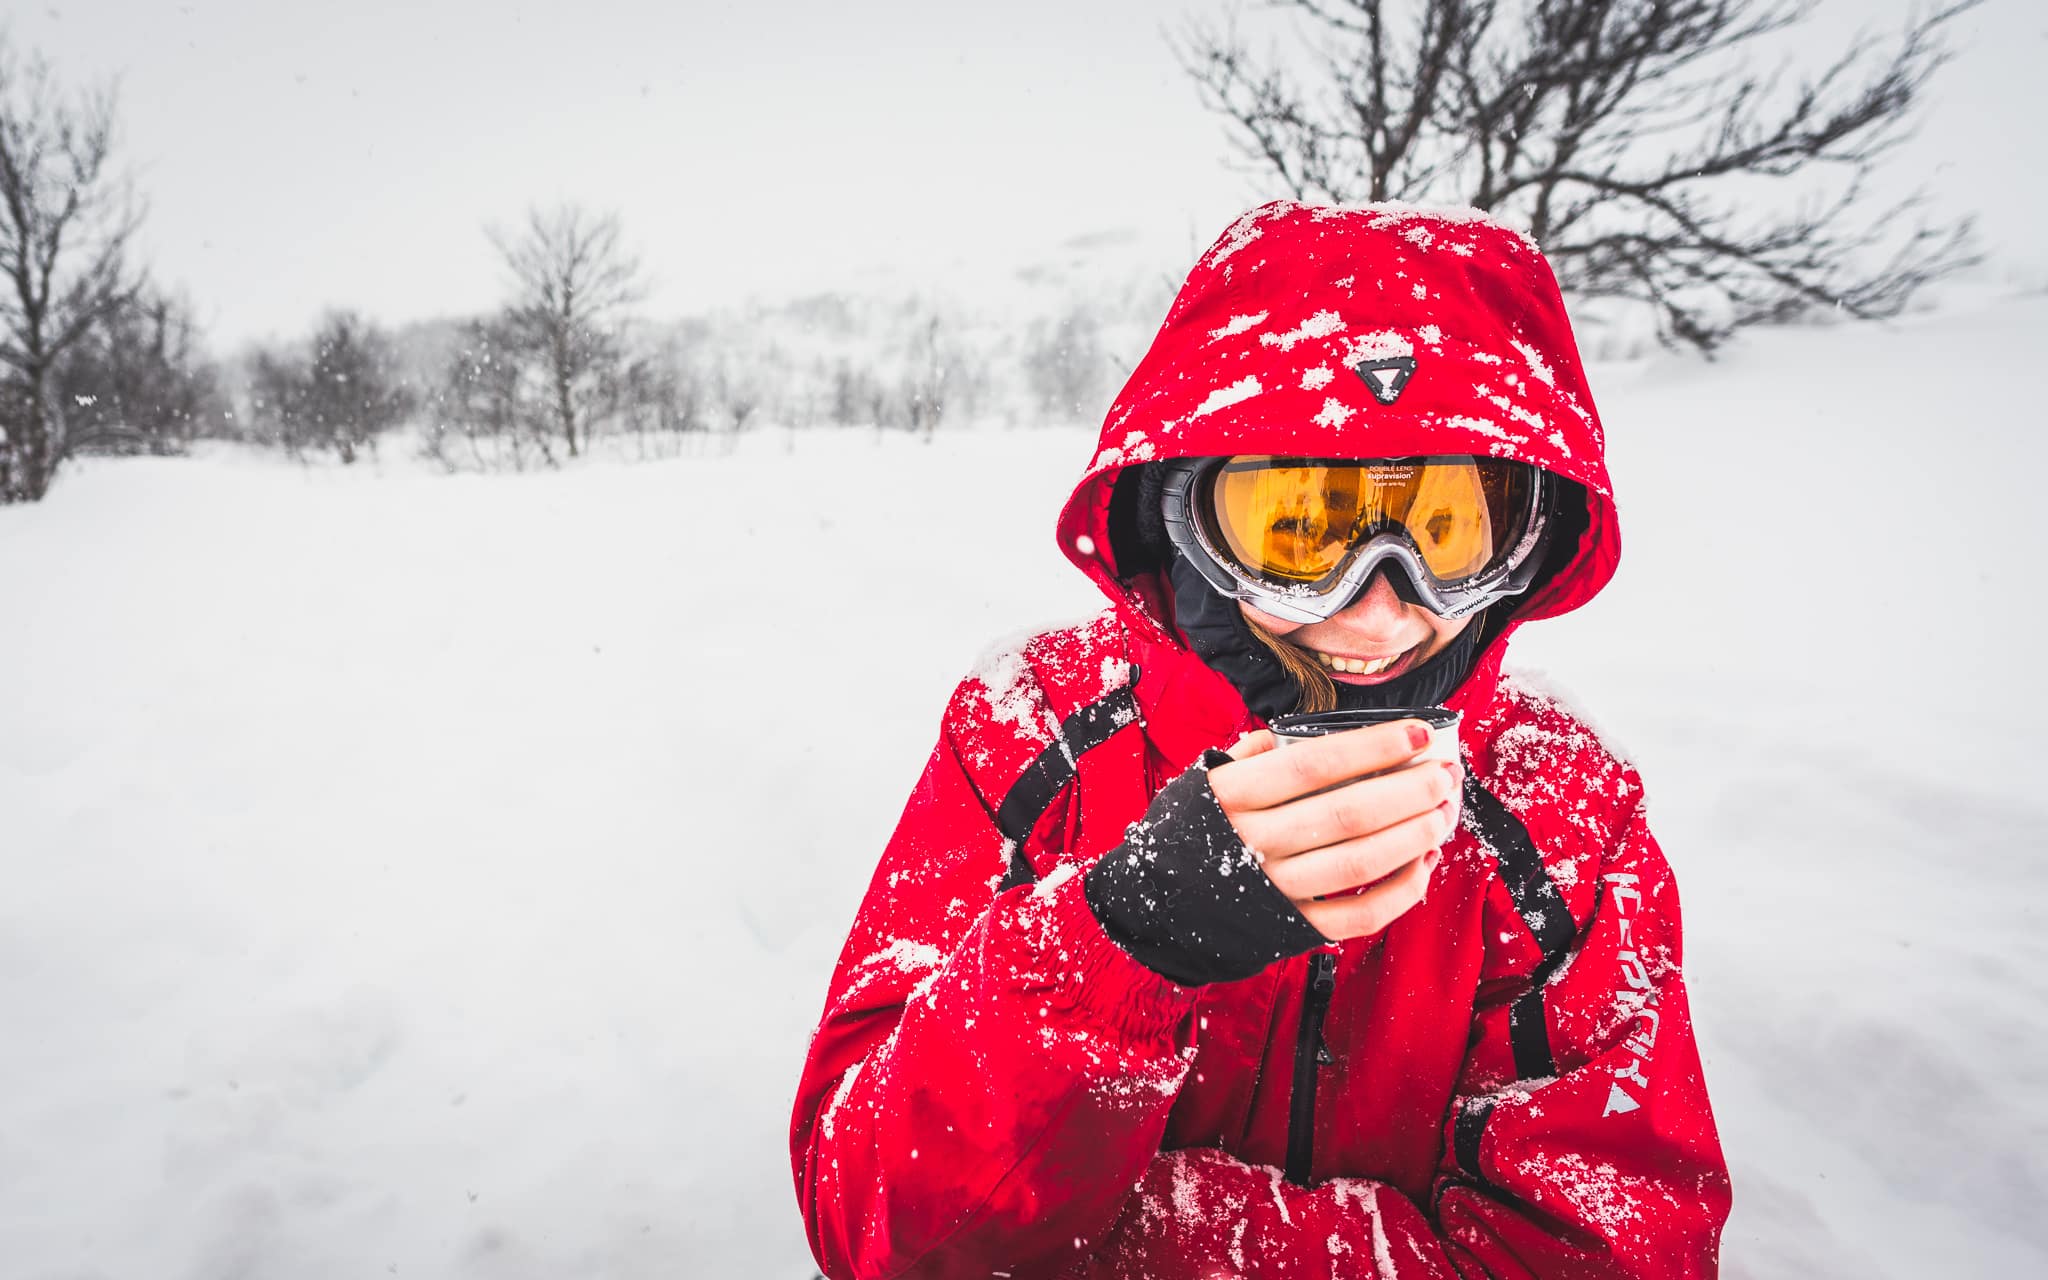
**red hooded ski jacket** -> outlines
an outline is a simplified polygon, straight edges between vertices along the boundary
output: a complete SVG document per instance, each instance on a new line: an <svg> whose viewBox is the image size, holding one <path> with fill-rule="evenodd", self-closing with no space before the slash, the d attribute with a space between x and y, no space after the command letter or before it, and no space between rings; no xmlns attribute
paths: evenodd
<svg viewBox="0 0 2048 1280"><path fill-rule="evenodd" d="M1112 606L1088 624L1038 636L963 682L849 934L804 1068L790 1137L796 1189L818 1265L830 1278L1712 1276L1731 1194L1688 1017L1676 885L1645 820L1639 777L1562 704L1501 675L1502 634L1454 696L1468 776L1462 816L1422 902L1381 933L1282 961L1243 981L1185 989L1143 967L1106 937L1085 903L1081 872L1120 841L1157 791L1202 755L1259 725L1234 687L1176 637L1164 586L1151 575L1119 575L1110 501L1123 469L1169 457L1264 453L1324 456L1504 455L1541 466L1585 487L1589 521L1575 557L1520 605L1514 625L1578 607L1612 576L1619 543L1599 426L1553 275L1530 242L1482 218L1384 207L1338 210L1279 203L1247 213L1201 259L1108 418L1098 452L1058 523L1060 545L1107 593ZM1310 1145L1306 1186L1282 1176L1291 1136ZM1391 387L1386 361L1413 359L1405 383Z"/></svg>

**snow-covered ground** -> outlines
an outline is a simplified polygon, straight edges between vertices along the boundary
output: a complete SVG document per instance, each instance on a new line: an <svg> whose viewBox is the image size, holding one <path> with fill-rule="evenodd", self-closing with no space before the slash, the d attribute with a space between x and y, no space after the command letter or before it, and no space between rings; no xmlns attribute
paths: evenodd
<svg viewBox="0 0 2048 1280"><path fill-rule="evenodd" d="M790 1092L843 930L928 746L945 693L992 639L1092 612L1098 598L1050 545L1052 517L1092 441L1074 430L874 439L870 433L760 433L733 454L539 475L443 478L405 463L346 473L230 454L75 465L43 505L0 514L0 1277L808 1276L783 1145ZM2039 392L2048 298L1994 301L1891 327L1769 333L1710 366L1671 356L1596 370L1629 544L1620 578L1592 609L1522 633L1516 655L1580 704L1646 772L1657 828L1686 893L1690 975L1710 1085L1737 1182L1726 1269L1738 1277L2048 1274L2048 837L2040 634L2048 462Z"/></svg>

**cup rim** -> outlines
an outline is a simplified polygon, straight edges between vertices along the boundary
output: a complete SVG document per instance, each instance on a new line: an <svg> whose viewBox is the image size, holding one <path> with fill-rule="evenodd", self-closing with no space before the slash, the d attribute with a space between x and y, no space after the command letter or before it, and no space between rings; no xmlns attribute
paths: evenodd
<svg viewBox="0 0 2048 1280"><path fill-rule="evenodd" d="M1312 738L1361 727L1413 718L1422 720L1437 731L1460 724L1462 713L1440 706L1372 709L1343 709L1320 712L1292 713L1276 717L1267 726L1278 738Z"/></svg>

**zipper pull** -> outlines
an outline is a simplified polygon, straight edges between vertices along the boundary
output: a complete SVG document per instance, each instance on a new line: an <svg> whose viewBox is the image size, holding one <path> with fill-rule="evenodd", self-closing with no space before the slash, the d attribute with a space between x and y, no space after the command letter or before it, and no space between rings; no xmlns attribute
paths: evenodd
<svg viewBox="0 0 2048 1280"><path fill-rule="evenodd" d="M1317 953L1311 979L1312 990L1326 1012L1327 1002L1334 987L1336 956L1332 953L1325 951ZM1326 1024L1320 1020L1317 1028L1315 1060L1319 1066L1331 1066L1336 1061L1328 1045L1326 1035Z"/></svg>

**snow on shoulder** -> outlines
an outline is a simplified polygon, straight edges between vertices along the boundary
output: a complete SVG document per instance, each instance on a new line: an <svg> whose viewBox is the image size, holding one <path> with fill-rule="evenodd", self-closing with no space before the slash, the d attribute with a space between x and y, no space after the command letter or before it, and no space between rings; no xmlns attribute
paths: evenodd
<svg viewBox="0 0 2048 1280"><path fill-rule="evenodd" d="M965 685L982 702L989 723L1013 727L1021 737L1041 745L1050 743L1058 728L1046 707L1043 695L1024 650L1042 632L1034 631L1002 639L985 651L968 677Z"/></svg>
<svg viewBox="0 0 2048 1280"><path fill-rule="evenodd" d="M1119 639L1120 627L1113 610L1106 609L1086 619L1009 636L986 650L962 685L960 693L988 724L1011 728L1021 740L1043 747L1059 739L1060 723L1046 696L1046 679L1082 705L1091 703L1130 683L1130 668Z"/></svg>
<svg viewBox="0 0 2048 1280"><path fill-rule="evenodd" d="M1608 744L1590 723L1539 677L1527 672L1502 672L1501 686L1508 723L1493 737L1491 773L1486 784L1500 800L1519 813L1538 808L1559 813L1588 839L1587 853L1606 846L1643 800L1642 786L1633 764ZM1568 888L1583 870L1572 857L1562 855L1550 860L1552 877Z"/></svg>
<svg viewBox="0 0 2048 1280"><path fill-rule="evenodd" d="M1632 756L1615 744L1611 733L1600 725L1584 710L1568 688L1540 669L1525 667L1510 667L1502 670L1500 686L1504 695L1545 722L1569 723L1570 729L1566 735L1574 747L1592 746L1617 767L1634 771Z"/></svg>

